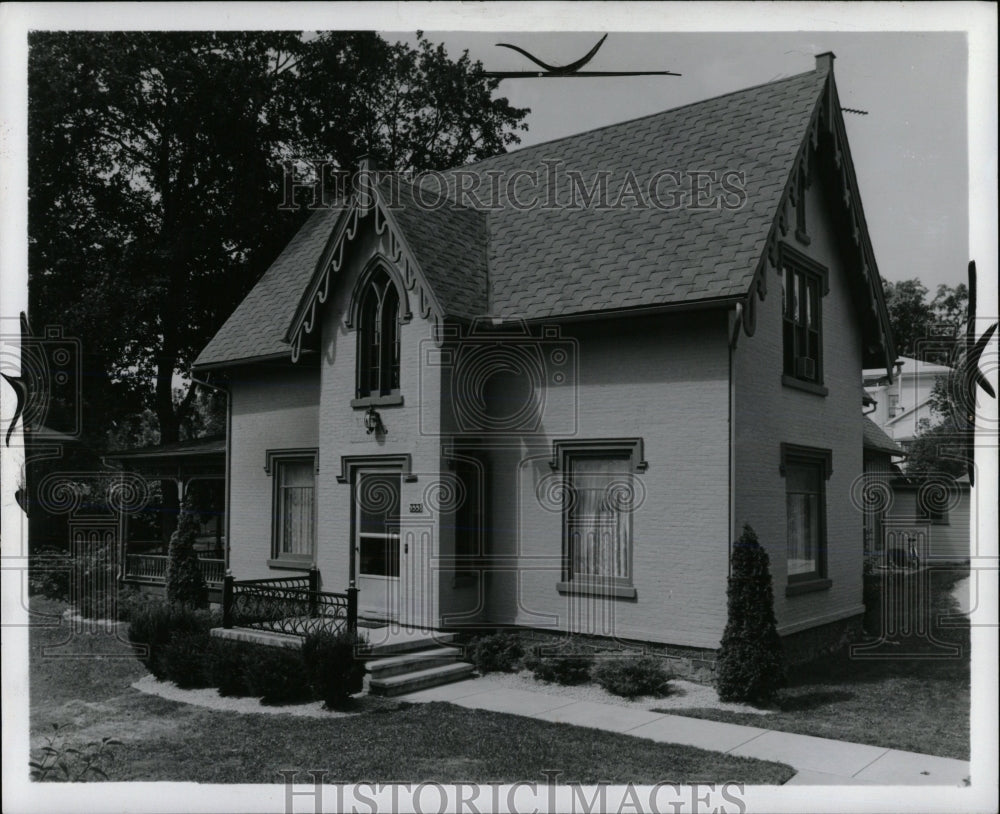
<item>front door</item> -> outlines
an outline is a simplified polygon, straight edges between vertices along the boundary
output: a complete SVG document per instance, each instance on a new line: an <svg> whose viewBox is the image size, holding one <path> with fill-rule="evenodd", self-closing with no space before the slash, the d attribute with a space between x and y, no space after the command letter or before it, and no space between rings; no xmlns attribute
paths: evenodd
<svg viewBox="0 0 1000 814"><path fill-rule="evenodd" d="M355 564L357 579L359 609L362 614L394 619L398 618L400 562L400 495L401 473L383 470L362 470L357 473L355 488Z"/></svg>

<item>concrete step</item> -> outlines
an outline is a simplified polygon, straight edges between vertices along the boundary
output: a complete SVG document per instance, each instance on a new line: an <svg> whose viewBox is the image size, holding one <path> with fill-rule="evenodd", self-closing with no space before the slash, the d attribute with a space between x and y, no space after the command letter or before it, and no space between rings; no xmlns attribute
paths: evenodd
<svg viewBox="0 0 1000 814"><path fill-rule="evenodd" d="M461 680L472 676L474 669L472 665L464 662L455 662L412 672L381 678L371 678L369 685L369 694L383 696L392 696L404 694Z"/></svg>
<svg viewBox="0 0 1000 814"><path fill-rule="evenodd" d="M375 630L367 633L371 645L367 653L370 658L395 655L428 649L451 643L456 639L456 634L422 630L406 630L384 635Z"/></svg>
<svg viewBox="0 0 1000 814"><path fill-rule="evenodd" d="M382 678L425 669L431 667L454 662L460 659L462 654L460 648L448 647L440 647L427 650L410 652L395 656L376 658L368 661L366 667L373 678Z"/></svg>

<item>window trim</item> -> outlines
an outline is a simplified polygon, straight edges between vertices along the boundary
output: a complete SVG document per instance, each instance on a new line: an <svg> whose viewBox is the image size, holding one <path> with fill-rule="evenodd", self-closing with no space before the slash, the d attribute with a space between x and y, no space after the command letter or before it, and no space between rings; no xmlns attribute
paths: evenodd
<svg viewBox="0 0 1000 814"><path fill-rule="evenodd" d="M638 594L634 584L634 565L635 543L633 510L629 511L630 543L628 550L629 577L625 578L619 577L588 577L572 574L569 532L569 508L564 499L561 517L562 545L562 560L561 579L555 584L559 594L602 596L612 598L636 600ZM562 472L563 495L569 488L570 460L575 456L588 457L617 456L627 458L631 475L647 470L649 464L644 458L644 446L642 437L628 438L568 439L554 441L552 457L549 463L554 472Z"/></svg>
<svg viewBox="0 0 1000 814"><path fill-rule="evenodd" d="M828 576L828 562L827 491L826 484L832 474L832 450L789 443L780 443L780 464L779 469L782 479L786 478L788 466L796 464L814 466L819 466L821 471L821 497L819 508L820 539L816 556L817 566L815 570L807 573L794 575L787 573L788 548L787 527L785 541L786 586L784 595L793 596L828 589L832 586L832 581ZM787 503L788 489L786 480L785 489L785 511L787 519Z"/></svg>
<svg viewBox="0 0 1000 814"><path fill-rule="evenodd" d="M319 467L319 457L318 448L286 448L284 449L267 449L265 455L265 472L272 480L270 558L266 561L269 567L278 569L307 570L315 565L317 556L317 518L316 501ZM281 485L279 474L281 465L287 462L302 462L307 461L312 464L313 482L312 543L312 550L309 555L293 554L283 554L280 550L280 501L279 492Z"/></svg>
<svg viewBox="0 0 1000 814"><path fill-rule="evenodd" d="M816 319L817 345L816 374L815 379L805 379L785 370L785 325L790 322L796 331L800 325L789 318L783 300L781 315L782 337L782 352L781 379L783 385L826 397L828 390L824 384L824 330L822 301L829 293L829 269L786 243L782 243L779 248L778 267L783 291L787 288L786 275L801 273L807 282L811 279L817 283ZM794 355L797 348L793 348L793 358L796 360L802 357Z"/></svg>

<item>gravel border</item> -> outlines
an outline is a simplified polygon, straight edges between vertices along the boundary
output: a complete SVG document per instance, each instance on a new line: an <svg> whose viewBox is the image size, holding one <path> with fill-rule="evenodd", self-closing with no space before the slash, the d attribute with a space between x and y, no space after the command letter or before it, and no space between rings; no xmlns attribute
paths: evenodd
<svg viewBox="0 0 1000 814"><path fill-rule="evenodd" d="M130 685L135 689L145 694L157 696L168 700L218 711L231 712L242 714L283 714L301 717L322 718L337 718L350 717L376 710L397 708L399 704L396 700L361 694L355 698L355 709L345 711L324 709L320 701L301 704L277 705L263 705L258 698L220 696L216 688L182 689L172 682L159 680L149 674Z"/></svg>
<svg viewBox="0 0 1000 814"><path fill-rule="evenodd" d="M612 704L635 709L652 710L710 708L739 713L766 715L772 714L775 710L763 709L744 704L721 702L714 688L682 679L670 680L671 693L663 697L642 696L634 699L629 699L611 694L595 683L567 686L536 680L530 671L522 670L516 673L489 672L484 678L499 687L537 692L584 701Z"/></svg>

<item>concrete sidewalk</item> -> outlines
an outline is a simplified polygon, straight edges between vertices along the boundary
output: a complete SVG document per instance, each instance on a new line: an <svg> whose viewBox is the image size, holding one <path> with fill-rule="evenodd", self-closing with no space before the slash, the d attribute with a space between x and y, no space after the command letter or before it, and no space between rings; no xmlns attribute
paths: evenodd
<svg viewBox="0 0 1000 814"><path fill-rule="evenodd" d="M400 696L399 700L414 702L446 701L469 708L490 710L630 735L655 741L680 744L742 756L775 761L792 766L797 772L788 785L935 785L962 786L970 771L968 762L880 747L660 713L613 704L579 700L534 690L510 689L485 676Z"/></svg>

